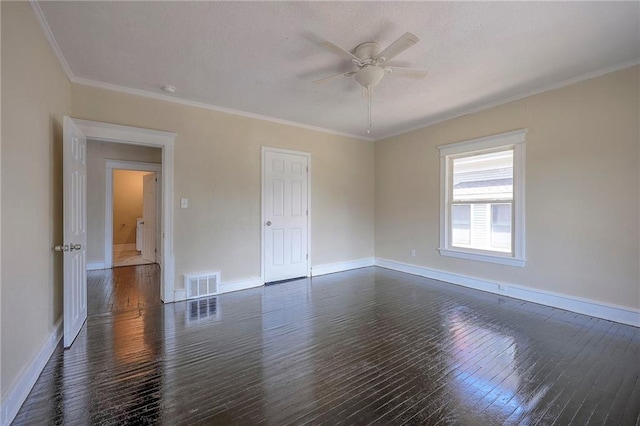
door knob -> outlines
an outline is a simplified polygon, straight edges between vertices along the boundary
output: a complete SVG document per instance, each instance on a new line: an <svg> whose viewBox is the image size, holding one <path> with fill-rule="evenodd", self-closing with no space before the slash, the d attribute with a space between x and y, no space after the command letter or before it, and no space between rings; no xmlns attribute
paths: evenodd
<svg viewBox="0 0 640 426"><path fill-rule="evenodd" d="M69 246L67 245L56 245L54 248L55 251L64 252L68 252L69 250Z"/></svg>
<svg viewBox="0 0 640 426"><path fill-rule="evenodd" d="M266 224L266 226L271 226L272 222L271 224L271 221L267 221Z"/></svg>

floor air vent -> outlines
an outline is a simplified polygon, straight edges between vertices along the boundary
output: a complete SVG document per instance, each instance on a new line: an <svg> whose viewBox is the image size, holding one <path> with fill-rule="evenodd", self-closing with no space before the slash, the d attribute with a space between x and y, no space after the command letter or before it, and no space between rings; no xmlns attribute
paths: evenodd
<svg viewBox="0 0 640 426"><path fill-rule="evenodd" d="M220 272L206 272L208 273L190 274L184 274L184 282L188 300L189 299L198 298L218 294L218 287L220 279Z"/></svg>

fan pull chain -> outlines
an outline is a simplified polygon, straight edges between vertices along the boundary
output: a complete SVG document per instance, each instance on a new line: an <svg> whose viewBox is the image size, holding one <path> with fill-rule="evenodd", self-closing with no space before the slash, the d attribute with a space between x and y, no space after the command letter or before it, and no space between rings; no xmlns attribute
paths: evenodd
<svg viewBox="0 0 640 426"><path fill-rule="evenodd" d="M372 108L372 99L371 86L367 86L368 96L368 125L367 134L371 134L372 124L372 120L371 116Z"/></svg>

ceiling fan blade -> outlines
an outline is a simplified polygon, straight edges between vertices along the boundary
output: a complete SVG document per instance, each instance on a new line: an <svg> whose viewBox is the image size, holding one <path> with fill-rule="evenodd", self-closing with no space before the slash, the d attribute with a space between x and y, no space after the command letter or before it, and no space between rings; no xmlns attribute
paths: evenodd
<svg viewBox="0 0 640 426"><path fill-rule="evenodd" d="M409 32L407 32L391 44L384 49L378 56L378 58L383 58L388 61L412 46L420 40L416 35Z"/></svg>
<svg viewBox="0 0 640 426"><path fill-rule="evenodd" d="M328 41L324 40L319 44L324 48L329 51L334 53L347 59L360 61L360 59L356 56L342 48Z"/></svg>
<svg viewBox="0 0 640 426"><path fill-rule="evenodd" d="M322 78L318 80L313 81L312 83L315 84L323 83L328 81L342 77L349 77L356 73L352 71L351 71L349 72L348 72L337 74Z"/></svg>
<svg viewBox="0 0 640 426"><path fill-rule="evenodd" d="M428 72L426 70L422 69L388 66L390 67L385 67L385 70L391 70L390 76L392 75L416 79L423 79L427 76Z"/></svg>

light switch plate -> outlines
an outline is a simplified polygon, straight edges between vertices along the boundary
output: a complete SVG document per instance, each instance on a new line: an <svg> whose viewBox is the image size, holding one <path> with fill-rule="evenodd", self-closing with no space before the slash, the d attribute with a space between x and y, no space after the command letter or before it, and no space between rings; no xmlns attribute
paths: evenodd
<svg viewBox="0 0 640 426"><path fill-rule="evenodd" d="M189 200L186 198L181 198L180 205L181 208L188 208L189 204Z"/></svg>

